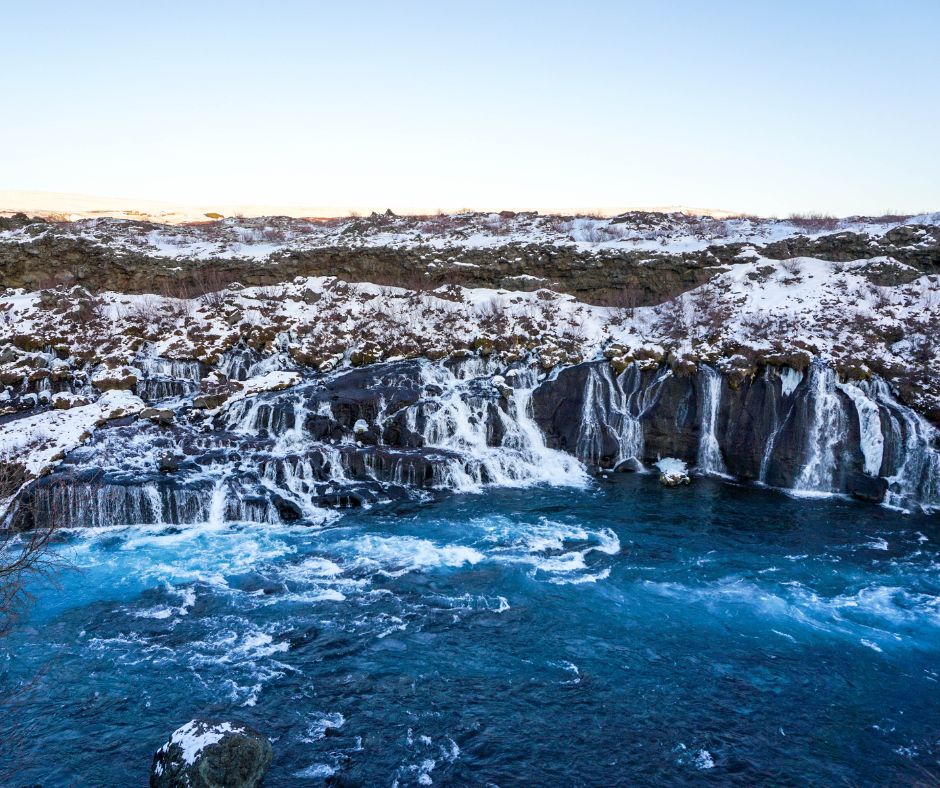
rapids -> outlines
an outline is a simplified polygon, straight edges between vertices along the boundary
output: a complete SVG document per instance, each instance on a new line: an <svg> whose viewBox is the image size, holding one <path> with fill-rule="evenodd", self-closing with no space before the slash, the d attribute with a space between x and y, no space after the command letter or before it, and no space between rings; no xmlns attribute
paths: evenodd
<svg viewBox="0 0 940 788"><path fill-rule="evenodd" d="M699 479L689 487L666 490L649 474L612 474L572 486L487 487L484 492L330 512L315 523L236 522L223 516L222 485L207 486L188 526L160 523L75 529L55 549L70 563L53 584L34 582L35 605L0 647L0 681L22 689L6 707L2 762L15 768L15 784L145 785L151 756L174 728L197 716L245 721L273 739L275 756L266 786L319 785L332 774L359 785L482 785L868 784L905 783L937 775L940 756L940 519L842 499L798 499L776 491Z"/></svg>

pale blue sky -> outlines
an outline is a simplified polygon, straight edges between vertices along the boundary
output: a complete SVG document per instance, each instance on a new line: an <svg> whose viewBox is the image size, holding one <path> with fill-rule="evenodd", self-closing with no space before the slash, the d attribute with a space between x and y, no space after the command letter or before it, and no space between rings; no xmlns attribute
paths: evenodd
<svg viewBox="0 0 940 788"><path fill-rule="evenodd" d="M740 2L441 2L128 2L0 0L0 73L4 74L0 121L0 189L60 191L201 203L305 204L345 210L389 206L396 210L476 208L601 209L678 204L776 214L815 210L839 213L940 210L940 0Z"/></svg>

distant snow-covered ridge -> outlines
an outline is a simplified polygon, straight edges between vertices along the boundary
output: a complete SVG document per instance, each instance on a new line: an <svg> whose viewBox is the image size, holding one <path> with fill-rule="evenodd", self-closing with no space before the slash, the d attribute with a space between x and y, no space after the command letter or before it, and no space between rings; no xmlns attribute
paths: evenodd
<svg viewBox="0 0 940 788"><path fill-rule="evenodd" d="M332 219L299 219L287 217L234 218L183 225L165 225L130 220L102 218L65 222L33 223L0 231L0 243L24 243L52 237L81 240L122 252L179 260L237 259L261 261L287 253L337 247L447 250L452 248L481 250L533 244L571 248L583 252L643 252L669 254L700 253L715 245L743 244L759 247L799 237L813 239L844 232L868 236L874 242L901 226L940 226L940 213L909 216L773 219L752 217L720 218L674 213L633 212L613 217L560 216L504 212L500 213L472 213L421 217L386 214ZM923 243L934 243L932 238L924 237Z"/></svg>

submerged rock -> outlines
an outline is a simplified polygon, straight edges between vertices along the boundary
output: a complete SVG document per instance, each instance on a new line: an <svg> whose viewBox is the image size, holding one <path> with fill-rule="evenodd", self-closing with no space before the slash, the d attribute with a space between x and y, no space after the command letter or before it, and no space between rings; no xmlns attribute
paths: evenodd
<svg viewBox="0 0 940 788"><path fill-rule="evenodd" d="M265 737L248 727L229 722L213 722L202 720L193 720L174 731L168 742L155 753L151 769L150 788L176 788L180 786L195 788L252 788L259 785L272 759L272 747Z"/></svg>

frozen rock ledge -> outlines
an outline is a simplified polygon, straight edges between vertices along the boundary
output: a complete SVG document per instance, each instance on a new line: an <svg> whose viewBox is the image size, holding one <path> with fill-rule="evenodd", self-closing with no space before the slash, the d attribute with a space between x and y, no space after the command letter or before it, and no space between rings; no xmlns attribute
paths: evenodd
<svg viewBox="0 0 940 788"><path fill-rule="evenodd" d="M212 722L204 720L192 720L175 731L167 742L155 753L151 767L150 788L248 788L259 786L272 758L272 746L265 737L246 726L228 722Z"/></svg>

